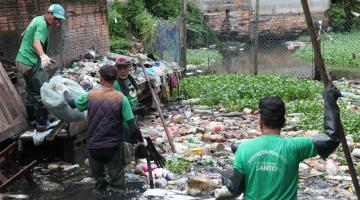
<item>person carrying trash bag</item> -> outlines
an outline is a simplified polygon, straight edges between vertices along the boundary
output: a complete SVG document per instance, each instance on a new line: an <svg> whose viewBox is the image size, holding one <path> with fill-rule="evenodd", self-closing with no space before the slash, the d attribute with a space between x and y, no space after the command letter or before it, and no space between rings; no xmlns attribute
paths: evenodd
<svg viewBox="0 0 360 200"><path fill-rule="evenodd" d="M270 96L262 98L259 103L260 121L260 128L263 136L241 143L238 147L235 156L234 168L231 175L223 175L223 184L227 187L223 187L218 193L225 194L227 189L232 195L237 196L244 192L244 199L254 199L258 200L265 199L297 199L298 177L299 163L308 158L318 155L325 159L337 148L340 142L340 135L343 131L340 118L340 112L337 104L337 100L341 95L340 91L330 83L323 92L324 106L324 124L325 134L318 134L311 138L303 137L283 138L280 134L281 129L285 124L285 105L281 98L274 96Z"/></svg>
<svg viewBox="0 0 360 200"><path fill-rule="evenodd" d="M95 187L96 191L108 194L118 194L124 192L125 184L124 170L125 166L122 125L125 121L132 135L138 143L142 143L142 146L147 147L147 141L143 137L135 122L133 114L127 97L114 89L113 85L117 78L117 74L116 67L112 65L105 65L99 69L101 88L89 92L76 99L72 98L67 87L60 83L56 84L55 88L59 93L63 93L65 99L71 108L77 108L81 111L88 110L87 123L88 123L87 142L89 153L89 161L92 172L96 182ZM110 181L106 182L105 167L107 167Z"/></svg>
<svg viewBox="0 0 360 200"><path fill-rule="evenodd" d="M55 61L46 55L48 48L48 42L49 26L59 26L61 21L65 19L65 12L62 6L58 4L52 4L48 9L48 13L42 16L38 16L33 19L22 34L23 36L22 42L16 58L16 65L18 72L22 75L25 80L26 86L26 98L25 103L29 117L30 122L36 119L36 129L40 132L45 130L48 125L48 111L42 103L40 93L40 89L44 82L48 82L48 76L45 70L51 63L55 63Z"/></svg>

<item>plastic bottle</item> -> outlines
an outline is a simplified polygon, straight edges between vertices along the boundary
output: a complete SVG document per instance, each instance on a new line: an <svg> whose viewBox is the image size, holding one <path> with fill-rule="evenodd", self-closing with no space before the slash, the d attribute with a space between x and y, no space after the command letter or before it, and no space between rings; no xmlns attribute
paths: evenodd
<svg viewBox="0 0 360 200"><path fill-rule="evenodd" d="M328 159L327 161L326 159L325 167L326 171L329 175L333 175L333 176L337 175L338 169L338 168L332 159Z"/></svg>

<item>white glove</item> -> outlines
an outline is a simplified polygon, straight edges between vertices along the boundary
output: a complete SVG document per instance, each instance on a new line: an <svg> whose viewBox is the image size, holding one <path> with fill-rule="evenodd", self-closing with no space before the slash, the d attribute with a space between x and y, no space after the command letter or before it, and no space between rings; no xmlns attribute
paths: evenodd
<svg viewBox="0 0 360 200"><path fill-rule="evenodd" d="M62 83L56 83L55 86L55 90L60 93L62 94L66 91L68 91L69 93L69 89Z"/></svg>
<svg viewBox="0 0 360 200"><path fill-rule="evenodd" d="M41 63L41 67L42 69L46 69L51 63L55 63L56 62L45 54L44 53L41 57L40 55Z"/></svg>
<svg viewBox="0 0 360 200"><path fill-rule="evenodd" d="M146 139L143 139L143 143L142 141L143 146L147 147L148 144Z"/></svg>

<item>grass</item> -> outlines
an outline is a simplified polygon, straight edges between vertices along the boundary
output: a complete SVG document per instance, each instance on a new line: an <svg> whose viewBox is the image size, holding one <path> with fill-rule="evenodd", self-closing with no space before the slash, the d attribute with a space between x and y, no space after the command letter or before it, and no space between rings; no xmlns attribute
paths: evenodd
<svg viewBox="0 0 360 200"><path fill-rule="evenodd" d="M321 41L321 47L324 61L330 69L334 74L342 74L339 76L353 75L355 73L360 75L359 71L360 69L360 53L359 49L360 43L360 31L353 31L348 33L335 33L323 34ZM301 48L296 51L295 55L300 58L307 62L312 62L313 57L313 53L312 46L310 42L310 36L299 38L299 41L307 42L306 48Z"/></svg>

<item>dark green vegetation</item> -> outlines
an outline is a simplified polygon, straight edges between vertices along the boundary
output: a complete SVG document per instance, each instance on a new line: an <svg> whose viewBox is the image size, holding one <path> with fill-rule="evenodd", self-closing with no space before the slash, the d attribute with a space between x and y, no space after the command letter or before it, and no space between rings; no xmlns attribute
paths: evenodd
<svg viewBox="0 0 360 200"><path fill-rule="evenodd" d="M281 97L286 103L287 113L303 113L304 115L299 121L294 124L306 130L323 130L322 126L323 122L323 101L321 97L322 87L322 83L304 79L298 79L286 77L270 75L251 76L239 75L212 75L206 76L191 77L184 79L182 83L185 94L189 98L201 98L204 105L215 106L222 104L230 111L241 111L245 108L257 109L259 99L268 95L276 95ZM352 134L356 140L360 140L360 114L345 110L345 101L339 101L342 111L341 115L344 129L347 134Z"/></svg>
<svg viewBox="0 0 360 200"><path fill-rule="evenodd" d="M129 0L128 4L118 1L114 1L109 10L109 25L111 41L111 50L124 49L129 49L131 46L129 39L133 36L140 39L145 42L149 42L153 37L156 30L156 20L169 20L177 18L180 13L180 0L150 0L146 1L140 0ZM206 24L202 16L201 10L189 0L187 5L188 13L188 28L187 35L189 48L195 47L199 47L208 42L208 37L211 41L215 40L214 34Z"/></svg>

